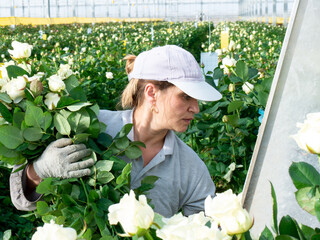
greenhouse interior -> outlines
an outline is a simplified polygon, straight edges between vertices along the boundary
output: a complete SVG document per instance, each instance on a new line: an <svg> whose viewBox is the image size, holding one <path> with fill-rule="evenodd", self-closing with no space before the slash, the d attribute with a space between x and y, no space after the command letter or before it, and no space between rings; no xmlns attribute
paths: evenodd
<svg viewBox="0 0 320 240"><path fill-rule="evenodd" d="M11 0L0 3L0 227L0 240L114 240L118 239L149 240L253 240L320 239L320 113L318 107L320 86L319 82L320 0L68 0Z"/></svg>

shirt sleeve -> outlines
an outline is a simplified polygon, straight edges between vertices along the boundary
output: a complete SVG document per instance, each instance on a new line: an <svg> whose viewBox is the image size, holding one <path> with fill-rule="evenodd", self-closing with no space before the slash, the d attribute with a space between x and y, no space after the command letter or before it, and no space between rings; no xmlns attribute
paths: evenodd
<svg viewBox="0 0 320 240"><path fill-rule="evenodd" d="M192 189L191 187L188 192L188 198L187 200L182 207L183 212L185 216L187 216L204 211L204 202L205 200L209 195L214 198L215 194L215 186L207 169L202 168L202 171L199 171L199 179L195 185L194 184Z"/></svg>
<svg viewBox="0 0 320 240"><path fill-rule="evenodd" d="M26 182L27 178L26 173L26 167L19 171L15 171L22 165L18 165L14 167L12 172L10 176L10 192L11 200L13 204L18 210L31 211L36 209L36 202L40 200L42 195L37 193L38 192L34 191L28 194L28 196L25 195L26 189Z"/></svg>

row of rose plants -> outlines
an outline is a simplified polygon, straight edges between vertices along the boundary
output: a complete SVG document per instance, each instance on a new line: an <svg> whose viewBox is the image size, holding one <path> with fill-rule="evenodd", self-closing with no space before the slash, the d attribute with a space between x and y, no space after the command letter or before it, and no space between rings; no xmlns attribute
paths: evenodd
<svg viewBox="0 0 320 240"><path fill-rule="evenodd" d="M39 35L39 27L28 26L24 27L18 26L14 29L6 28L0 29L2 39L4 43L0 48L0 55L9 61L10 57L6 50L10 46L12 39L33 43L34 58L42 62L44 69L50 69L50 65L69 64L79 80L90 101L97 103L101 108L116 109L120 94L127 82L124 66L123 56L131 53L136 54L155 46L167 44L176 44L190 50L199 61L200 51L213 51L220 48L220 35L222 30L228 29L231 41L235 42L236 48L232 50L232 55L227 49L223 50L224 56L220 56L222 63L222 58L229 54L232 59L244 61L246 65L258 70L251 71L249 81L252 85L258 83L253 92L247 95L240 87L233 92L234 98L245 102L240 118L243 123L246 118L252 119L239 128L248 136L233 137L238 144L239 152L232 154L227 150L233 148L230 137L226 137L229 131L222 120L224 115L228 115L227 108L231 98L227 97L216 104L200 103L203 114L196 119L193 126L186 134L182 134L181 138L192 146L206 163L212 176L218 184L218 189L225 190L230 187L236 192L240 192L243 184L254 146L258 128L260 124L259 117L263 111L284 35L285 29L281 27L262 24L244 22L230 23L220 23L210 29L211 44L208 43L209 33L208 22L197 23L189 22L178 23L162 22L152 23L117 23L89 25L48 26L42 26L42 35ZM218 71L213 77L225 81L219 81L219 90L226 95L231 94L226 90L233 75ZM235 169L235 165L238 166L238 175L230 173ZM258 93L259 97L252 102L254 92ZM213 83L212 75L208 73L208 81ZM211 131L205 131L208 124ZM200 120L203 116L205 120L205 124ZM213 141L200 140L209 138ZM236 82L237 87L241 82Z"/></svg>

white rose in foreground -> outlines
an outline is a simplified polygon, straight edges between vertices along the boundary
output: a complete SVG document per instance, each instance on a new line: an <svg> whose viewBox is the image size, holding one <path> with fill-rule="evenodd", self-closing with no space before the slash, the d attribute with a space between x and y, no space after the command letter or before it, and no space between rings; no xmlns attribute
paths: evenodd
<svg viewBox="0 0 320 240"><path fill-rule="evenodd" d="M2 87L1 92L6 92L12 100L16 103L20 102L23 98L25 95L24 90L26 86L26 79L22 76L18 76L18 77L13 79L7 83L7 84Z"/></svg>
<svg viewBox="0 0 320 240"><path fill-rule="evenodd" d="M56 93L49 93L45 95L45 99L44 102L48 108L50 110L54 109L57 105L60 99L60 96Z"/></svg>
<svg viewBox="0 0 320 240"><path fill-rule="evenodd" d="M8 81L9 82L8 71L7 73L6 67L10 66L11 65L15 65L14 61L12 59L11 61L3 63L0 64L0 88L5 85L6 85Z"/></svg>
<svg viewBox="0 0 320 240"><path fill-rule="evenodd" d="M181 213L177 214L170 218L164 218L163 221L165 224L162 228L156 231L158 237L164 240L207 240L211 239L222 240L228 240L232 238L224 232L219 230L216 224L212 223L210 228L205 224L211 220L203 215L205 214L201 211L199 214L195 214L188 217L183 216Z"/></svg>
<svg viewBox="0 0 320 240"><path fill-rule="evenodd" d="M254 85L248 82L245 82L242 86L243 91L247 94L248 94L254 89Z"/></svg>
<svg viewBox="0 0 320 240"><path fill-rule="evenodd" d="M300 148L310 153L315 154L320 154L320 112L316 113L311 113L307 114L307 117L304 123L297 123L297 127L301 128L300 129L296 135L291 136L296 142Z"/></svg>
<svg viewBox="0 0 320 240"><path fill-rule="evenodd" d="M231 214L227 214L220 219L220 225L222 229L226 230L226 231L229 235L233 235L242 233L246 232L252 227L253 223L253 219L245 209L238 209L238 210L234 212Z"/></svg>
<svg viewBox="0 0 320 240"><path fill-rule="evenodd" d="M68 64L61 64L58 71L58 74L62 79L63 80L67 78L73 74L72 70L70 69L70 65Z"/></svg>
<svg viewBox="0 0 320 240"><path fill-rule="evenodd" d="M130 190L130 193L124 195L118 204L111 205L108 209L109 210L108 217L110 225L115 225L119 222L124 230L125 232L125 236L133 236L137 234L140 229L149 229L152 223L153 223L154 215L153 209L148 205L146 197L144 195L140 195L138 200L136 200L134 191Z"/></svg>
<svg viewBox="0 0 320 240"><path fill-rule="evenodd" d="M217 193L216 197L212 198L208 196L205 201L205 212L206 216L211 217L215 221L220 224L222 228L226 230L228 234L234 234L243 233L249 230L253 223L253 218L249 216L248 212L242 208L241 203L241 194L237 195L232 193L230 189L222 193Z"/></svg>
<svg viewBox="0 0 320 240"><path fill-rule="evenodd" d="M109 79L113 79L113 73L111 72L106 72L106 78Z"/></svg>
<svg viewBox="0 0 320 240"><path fill-rule="evenodd" d="M55 224L53 220L52 219L50 223L45 223L43 227L37 227L37 231L33 235L31 240L75 240L77 239L77 235L76 231L72 228L65 228L61 225Z"/></svg>
<svg viewBox="0 0 320 240"><path fill-rule="evenodd" d="M57 75L53 75L49 77L48 80L49 89L53 92L60 92L65 89L65 84L62 79L61 76Z"/></svg>
<svg viewBox="0 0 320 240"><path fill-rule="evenodd" d="M19 59L26 58L30 57L33 47L33 46L26 43L21 43L17 41L13 41L12 44L13 50L7 50L14 59Z"/></svg>

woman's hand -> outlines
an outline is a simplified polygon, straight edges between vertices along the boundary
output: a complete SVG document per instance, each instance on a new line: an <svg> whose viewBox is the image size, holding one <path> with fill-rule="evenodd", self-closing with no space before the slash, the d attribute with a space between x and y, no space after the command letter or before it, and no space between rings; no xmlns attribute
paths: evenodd
<svg viewBox="0 0 320 240"><path fill-rule="evenodd" d="M84 144L72 144L71 139L67 138L63 138L55 141L49 144L46 149L43 153L37 160L33 162L33 167L36 174L41 178L53 177L64 178L77 178L85 176L90 175L91 172L89 168L94 165L94 159L91 158L86 160L82 161L83 158L90 156L91 150L87 149Z"/></svg>

